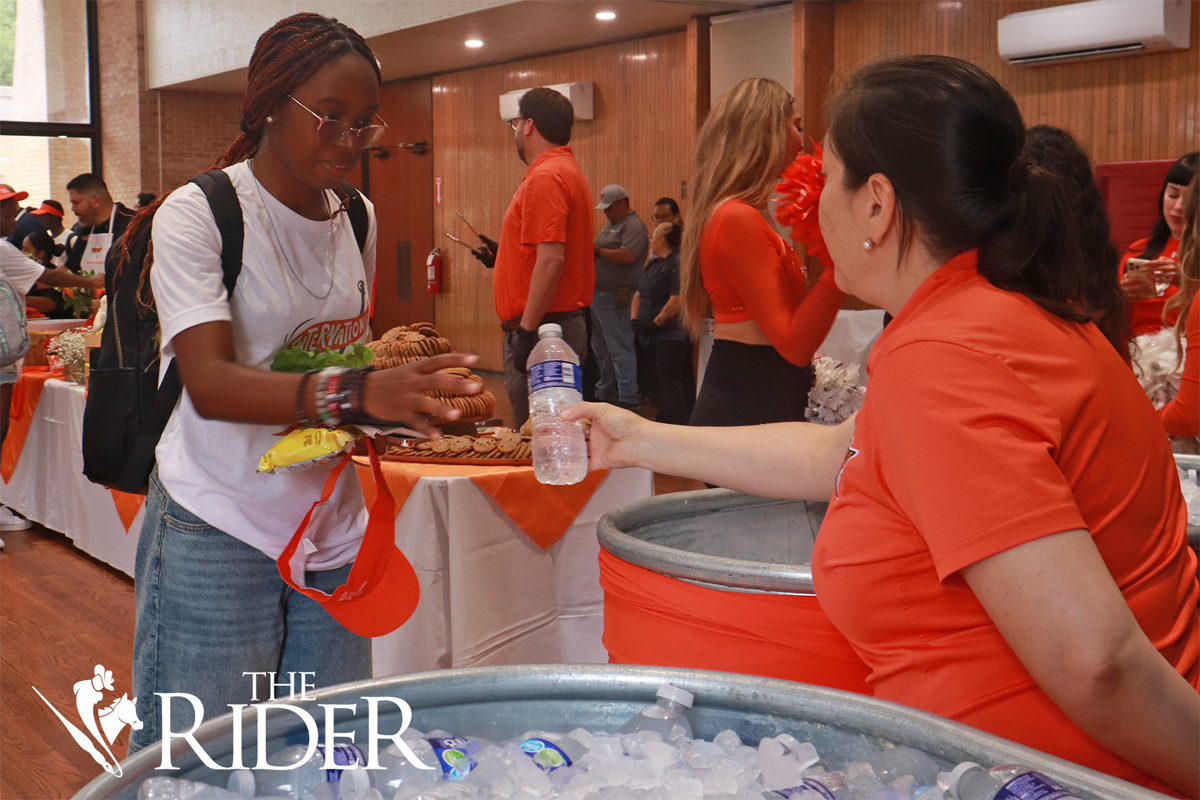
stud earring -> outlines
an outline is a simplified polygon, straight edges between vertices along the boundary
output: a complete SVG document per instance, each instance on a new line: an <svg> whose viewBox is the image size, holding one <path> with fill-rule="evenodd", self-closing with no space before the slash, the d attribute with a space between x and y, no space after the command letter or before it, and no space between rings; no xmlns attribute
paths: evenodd
<svg viewBox="0 0 1200 800"><path fill-rule="evenodd" d="M866 238L863 243L864 250L870 251L874 248L875 244L870 238Z"/></svg>
<svg viewBox="0 0 1200 800"><path fill-rule="evenodd" d="M273 116L268 116L265 121L269 124L273 123Z"/></svg>

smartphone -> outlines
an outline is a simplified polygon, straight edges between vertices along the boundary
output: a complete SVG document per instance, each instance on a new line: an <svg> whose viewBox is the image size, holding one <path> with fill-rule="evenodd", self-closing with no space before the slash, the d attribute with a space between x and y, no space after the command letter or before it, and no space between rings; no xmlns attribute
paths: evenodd
<svg viewBox="0 0 1200 800"><path fill-rule="evenodd" d="M1134 258L1129 258L1126 262L1126 271L1136 272L1140 271L1150 263L1150 259Z"/></svg>

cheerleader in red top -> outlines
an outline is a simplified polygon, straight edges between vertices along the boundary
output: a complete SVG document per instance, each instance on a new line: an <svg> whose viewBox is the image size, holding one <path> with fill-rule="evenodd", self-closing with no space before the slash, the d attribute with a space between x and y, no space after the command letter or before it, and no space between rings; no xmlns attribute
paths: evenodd
<svg viewBox="0 0 1200 800"><path fill-rule="evenodd" d="M1200 434L1200 304L1194 301L1200 278L1200 218L1200 172L1192 178L1186 191L1183 204L1183 214L1186 221L1179 252L1181 282L1179 292L1167 301L1164 314L1174 313L1179 317L1174 326L1176 335L1177 347L1182 337L1187 337L1186 353L1182 353L1183 363L1181 383L1175 398L1160 410L1159 414L1167 434L1177 437L1193 437Z"/></svg>
<svg viewBox="0 0 1200 800"><path fill-rule="evenodd" d="M1157 332L1164 327L1174 326L1179 316L1178 308L1164 312L1167 301L1178 292L1179 275L1176 255L1184 227L1183 200L1184 192L1200 164L1200 152L1190 152L1179 159L1169 168L1159 195L1158 216L1149 238L1134 242L1120 261L1121 286L1130 302L1130 326L1133 337ZM1130 258L1146 259L1150 262L1138 270L1127 270L1127 263Z"/></svg>
<svg viewBox="0 0 1200 800"><path fill-rule="evenodd" d="M694 156L692 218L703 222L685 230L681 263L681 296L685 323L695 336L704 317L714 316L714 344L691 419L691 425L724 426L802 420L814 378L811 360L833 323L844 295L834 284L831 268L809 290L806 269L790 245L776 232L767 215L767 203L782 172L795 159L802 145L800 119L792 98L780 84L762 77L740 81L718 99L698 135Z"/></svg>

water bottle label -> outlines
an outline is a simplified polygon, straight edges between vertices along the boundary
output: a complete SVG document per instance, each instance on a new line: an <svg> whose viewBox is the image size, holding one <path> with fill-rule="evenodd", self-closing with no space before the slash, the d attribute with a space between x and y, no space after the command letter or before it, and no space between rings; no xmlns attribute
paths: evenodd
<svg viewBox="0 0 1200 800"><path fill-rule="evenodd" d="M549 772L564 766L571 766L572 762L565 752L552 742L539 738L531 738L520 743L520 748L532 757L535 763L544 771Z"/></svg>
<svg viewBox="0 0 1200 800"><path fill-rule="evenodd" d="M1029 772L1018 776L1006 783L994 797L994 800L1055 800L1072 799L1076 797L1046 776L1035 772Z"/></svg>
<svg viewBox="0 0 1200 800"><path fill-rule="evenodd" d="M795 798L799 800L816 800L820 798L824 800L835 800L835 795L824 784L810 778L805 780L799 786L778 790L778 794L788 798Z"/></svg>
<svg viewBox="0 0 1200 800"><path fill-rule="evenodd" d="M351 767L357 765L362 768L366 766L366 758L358 747L354 745L337 745L332 748L333 763L341 767ZM326 769L325 774L325 783L339 783L344 769ZM324 763L326 746L318 745L315 751Z"/></svg>
<svg viewBox="0 0 1200 800"><path fill-rule="evenodd" d="M472 757L482 749L478 744L467 739L455 737L427 739L433 749L443 772L448 781L461 781L479 763Z"/></svg>
<svg viewBox="0 0 1200 800"><path fill-rule="evenodd" d="M542 362L534 365L528 370L529 389L530 393L549 388L570 388L582 393L582 376L578 365L568 361L550 361Z"/></svg>

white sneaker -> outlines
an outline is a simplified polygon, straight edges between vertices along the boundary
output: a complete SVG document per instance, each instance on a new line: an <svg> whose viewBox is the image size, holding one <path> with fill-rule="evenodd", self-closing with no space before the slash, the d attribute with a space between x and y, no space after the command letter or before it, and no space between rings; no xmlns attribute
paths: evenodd
<svg viewBox="0 0 1200 800"><path fill-rule="evenodd" d="M33 526L29 521L18 516L6 507L0 506L0 531L15 531L28 529Z"/></svg>

